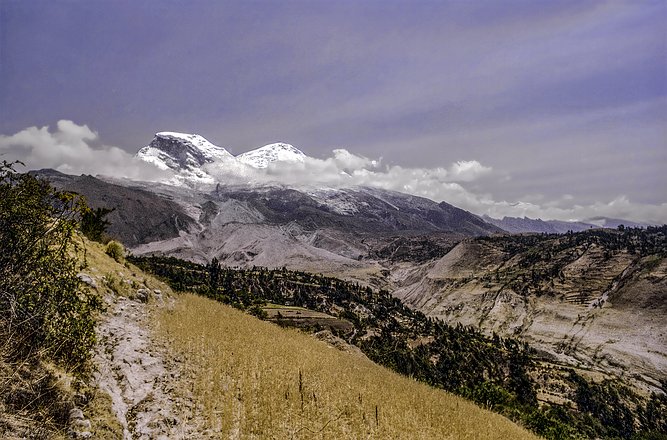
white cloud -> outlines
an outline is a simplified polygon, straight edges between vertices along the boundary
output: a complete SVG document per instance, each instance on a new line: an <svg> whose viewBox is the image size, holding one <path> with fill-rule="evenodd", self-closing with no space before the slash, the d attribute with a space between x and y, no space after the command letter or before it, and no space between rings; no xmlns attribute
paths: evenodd
<svg viewBox="0 0 667 440"><path fill-rule="evenodd" d="M345 149L335 149L333 152L333 160L337 166L344 170L349 170L364 169L370 167L375 167L379 161L371 160L365 157L356 155L351 153Z"/></svg>
<svg viewBox="0 0 667 440"><path fill-rule="evenodd" d="M481 176L489 173L492 171L491 167L484 166L476 160L470 161L458 161L452 164L449 170L449 172L453 180L464 182L469 182L475 180Z"/></svg>
<svg viewBox="0 0 667 440"><path fill-rule="evenodd" d="M115 146L102 145L94 147L90 144L98 142L98 134L90 129L87 125L79 125L69 120L59 120L56 129L52 132L48 126L40 127L32 126L12 135L0 135L0 154L3 160L11 161L20 160L30 169L52 168L67 174L98 174L142 180L154 180L165 176L164 172L149 164L134 158L131 154Z"/></svg>
<svg viewBox="0 0 667 440"><path fill-rule="evenodd" d="M485 214L499 218L507 216L565 220L583 220L591 217L602 216L657 223L667 222L667 203L652 205L632 202L628 197L622 195L606 202L599 201L589 205L580 205L572 194L564 194L556 199L550 199L541 194L534 194L525 200L516 201L494 200L490 195L477 192L469 188L470 184L483 177L497 177L499 182L508 178L475 160L455 162L448 167L422 168L411 168L399 166L381 166L379 161L356 155L344 149L332 150L332 156L325 159L307 158L300 163L276 162L265 169L246 168L233 170L228 166L208 169L219 181L230 182L230 175L236 175L237 182L278 183L297 187L323 185L331 187L370 186L422 196L438 202L443 201L480 215Z"/></svg>
<svg viewBox="0 0 667 440"><path fill-rule="evenodd" d="M258 183L267 183L274 182L296 186L327 185L332 187L353 186L373 186L435 198L442 194L460 193L465 191L458 182L472 182L481 176L492 172L492 168L481 165L478 161L460 161L453 164L448 168L439 167L431 168L409 168L396 165L382 167L380 159L376 160L354 154L344 149L334 149L330 157L323 159L308 157L302 162L274 162L264 169L257 169L239 164L214 164L206 167L206 171L213 175L218 181L229 182L233 176Z"/></svg>

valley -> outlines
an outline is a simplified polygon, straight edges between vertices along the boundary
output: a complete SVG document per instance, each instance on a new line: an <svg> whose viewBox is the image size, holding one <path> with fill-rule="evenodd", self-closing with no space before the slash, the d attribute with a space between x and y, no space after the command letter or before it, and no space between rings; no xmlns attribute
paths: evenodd
<svg viewBox="0 0 667 440"><path fill-rule="evenodd" d="M667 301L665 228L649 228L647 232L600 230L565 235L481 238L462 242L443 258L417 268L401 265L404 275L393 279L397 287L394 293L406 303L432 316L451 322L472 325L485 331L518 337L540 350L545 359L557 363L599 371L619 377L648 392L659 389L666 379L667 361L664 348L667 344L664 318Z"/></svg>

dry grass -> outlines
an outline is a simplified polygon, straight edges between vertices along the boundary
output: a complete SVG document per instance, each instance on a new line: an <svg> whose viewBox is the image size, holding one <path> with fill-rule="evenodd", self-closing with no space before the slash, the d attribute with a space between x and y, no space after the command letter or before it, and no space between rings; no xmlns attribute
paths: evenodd
<svg viewBox="0 0 667 440"><path fill-rule="evenodd" d="M229 438L298 438L465 439L527 439L536 437L503 417L480 408L458 397L398 375L371 362L334 349L306 334L264 322L224 305L193 295L181 295L172 310L165 310L160 317L160 328L173 342L175 349L182 354L193 375L192 392L195 404L203 413L210 428Z"/></svg>
<svg viewBox="0 0 667 440"><path fill-rule="evenodd" d="M88 273L98 280L104 281L98 284L98 290L102 295L110 293L127 297L132 295L138 288L159 289L167 296L171 296L172 291L168 285L158 280L150 274L147 274L135 266L127 262L118 262L106 254L105 245L82 238L82 243L85 247L85 265L83 272Z"/></svg>
<svg viewBox="0 0 667 440"><path fill-rule="evenodd" d="M112 410L110 396L92 385L76 379L65 370L52 364L39 353L33 353L29 358L18 361L11 360L8 355L13 342L4 332L4 324L0 321L0 439L52 439L56 440L70 438L69 411L76 406L82 409L86 418L90 420L92 438L109 440L122 438L122 428ZM72 254L82 258L82 270L96 281L97 288L91 290L102 296L115 294L129 296L139 288L161 289L166 298L172 294L168 286L130 264L120 264L105 254L105 246L80 237L79 245L86 253Z"/></svg>
<svg viewBox="0 0 667 440"><path fill-rule="evenodd" d="M85 414L91 423L91 427L90 431L93 439L120 440L123 438L123 429L112 409L112 402L110 396L104 392L96 388L89 388L87 393L90 397L85 407Z"/></svg>
<svg viewBox="0 0 667 440"><path fill-rule="evenodd" d="M74 393L71 387L70 378L64 371L34 357L21 362L8 362L3 359L0 352L0 438L7 439L45 439L62 440L66 439L68 415L69 411L73 406L72 401Z"/></svg>

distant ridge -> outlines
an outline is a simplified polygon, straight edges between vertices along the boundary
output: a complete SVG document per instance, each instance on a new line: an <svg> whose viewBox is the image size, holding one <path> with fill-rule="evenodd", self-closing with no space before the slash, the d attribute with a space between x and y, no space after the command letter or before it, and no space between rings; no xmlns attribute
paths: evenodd
<svg viewBox="0 0 667 440"><path fill-rule="evenodd" d="M510 233L526 233L530 232L541 233L554 233L579 232L591 229L600 228L608 228L615 229L622 225L629 227L640 227L644 228L653 225L646 223L636 222L622 219L618 219L603 217L594 217L581 221L572 221L550 220L534 219L526 217L504 217L500 219L493 218L487 215L481 216L486 222L494 225Z"/></svg>
<svg viewBox="0 0 667 440"><path fill-rule="evenodd" d="M590 223L580 222L572 222L553 220L532 219L527 217L504 217L500 219L493 218L487 215L481 216L485 221L501 228L510 233L524 233L528 232L547 233L565 233L569 231L575 232L579 232L590 229L600 227Z"/></svg>

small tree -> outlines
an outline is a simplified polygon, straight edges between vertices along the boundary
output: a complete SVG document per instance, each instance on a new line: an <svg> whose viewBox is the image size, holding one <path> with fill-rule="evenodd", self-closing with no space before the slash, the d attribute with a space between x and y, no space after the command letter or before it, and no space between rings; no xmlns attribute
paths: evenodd
<svg viewBox="0 0 667 440"><path fill-rule="evenodd" d="M110 222L104 218L109 214L115 210L114 209L102 208L91 209L89 208L84 210L81 217L81 231L88 239L102 243L109 240L106 235L106 231L110 223Z"/></svg>

